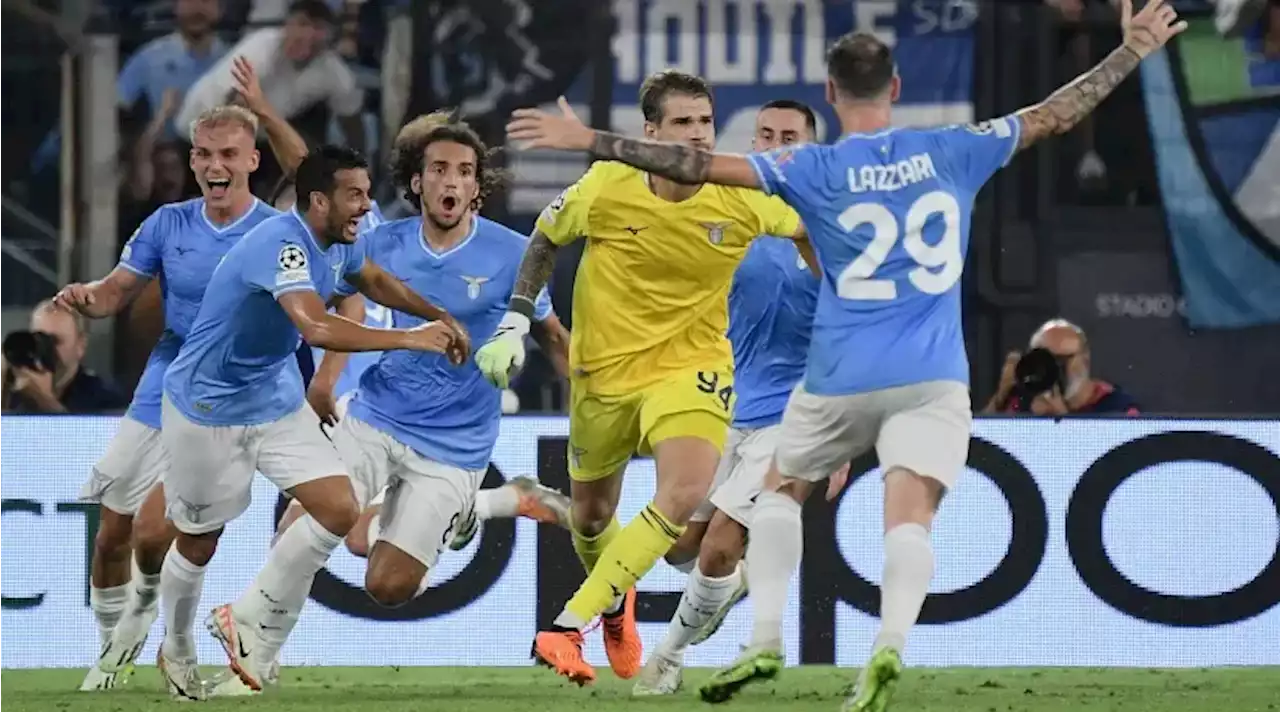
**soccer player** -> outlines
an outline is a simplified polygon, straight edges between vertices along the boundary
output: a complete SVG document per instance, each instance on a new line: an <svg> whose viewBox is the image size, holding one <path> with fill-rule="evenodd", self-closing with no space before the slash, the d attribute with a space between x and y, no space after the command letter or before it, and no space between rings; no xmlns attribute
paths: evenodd
<svg viewBox="0 0 1280 712"><path fill-rule="evenodd" d="M161 431L173 465L165 483L167 514L179 532L163 563L160 591L166 632L157 663L173 695L200 700L205 689L197 673L191 632L207 567L224 526L247 509L255 469L302 503L308 512L274 546L263 569L236 606L261 628L236 626L230 604L216 607L206 624L227 650L231 668L248 688L261 690L263 671L242 665L256 656L269 663L296 621L315 574L354 523L359 513L346 471L305 399L294 353L300 340L332 350L407 350L445 352L458 364L465 358L466 337L451 317L365 258L356 227L369 208L369 179L366 161L353 150L326 145L306 157L297 170L298 205L292 211L266 220L229 251L214 273L187 340L165 376ZM357 291L379 303L433 321L408 329L374 330L326 311L326 302Z"/></svg>
<svg viewBox="0 0 1280 712"><path fill-rule="evenodd" d="M733 273L752 241L762 233L804 239L797 215L780 202L755 191L673 181L614 162L598 162L541 214L523 261L507 315L494 336L477 353L476 362L491 381L503 388L524 359L524 343L538 294L550 275L557 247L583 237L588 241L575 281L571 361L569 459L574 547L590 575L549 629L535 636L534 658L581 685L595 680L595 672L582 657L583 629L602 613L605 649L614 673L625 680L639 672L642 651L634 616L635 584L672 546L708 493L725 440L734 400L731 346L727 339L727 296ZM647 137L678 141L699 152L715 143L711 87L698 77L668 70L648 77L639 92ZM658 473L656 498L623 529L615 518L623 471L634 454L654 456Z"/></svg>
<svg viewBox="0 0 1280 712"><path fill-rule="evenodd" d="M889 48L870 35L851 33L829 50L827 96L837 112L845 138L831 146L812 145L743 157L595 132L582 125L562 102L562 117L528 109L517 112L508 128L509 137L532 147L588 150L677 180L755 187L781 196L805 218L824 271L805 379L789 400L772 467L752 515L747 560L755 617L752 642L741 658L702 687L703 699L720 701L751 680L776 676L781 667L781 621L788 583L802 556L801 501L837 465L875 446L885 477L885 560L881 588L881 626L869 661L845 707L850 710L884 710L888 705L902 671L901 652L925 599L934 564L929 529L941 498L965 466L971 419L967 364L960 321L960 287L972 201L981 186L1019 150L1074 127L1150 54L1187 27L1163 0L1151 0L1135 15L1129 0L1120 0L1124 42L1101 63L1035 106L979 125L923 130L889 128L890 110L901 89Z"/></svg>
<svg viewBox="0 0 1280 712"><path fill-rule="evenodd" d="M478 531L480 521L497 518L527 517L540 522L568 526L568 498L557 491L542 486L530 477L517 477L502 486L477 492L471 513L457 528L449 547L455 551L466 547ZM316 349L316 357L320 365L308 390L308 400L324 420L324 412L333 412L335 423L345 417L349 403L365 371L381 359L382 354L375 352L352 354ZM430 143L429 136L434 129L450 122L451 112L439 111L417 117L404 125L393 142L394 167L409 201L419 206L434 204L434 199L425 198L412 190L413 175L421 175L425 148ZM379 517L386 490L379 487L345 540L348 550L357 557L366 558L380 527ZM558 368L567 376L567 332L552 314L536 334ZM482 161L469 167L479 192L475 204L466 206L466 221L478 219L473 210L497 177ZM393 311L370 301L365 318L365 325L392 328ZM284 512L277 528L277 537L304 513L303 508L294 500ZM361 222L362 240L375 227L387 221L372 211ZM428 221L417 219L423 230L440 231L435 217L427 210Z"/></svg>
<svg viewBox="0 0 1280 712"><path fill-rule="evenodd" d="M691 548L680 557L674 548L667 559L691 574L665 637L645 664L632 690L638 696L673 694L681 687L684 651L712 635L732 607L748 591L740 567L751 509L767 474L787 397L803 376L819 282L792 241L768 236L755 240L735 273L729 295L729 339L733 347L736 400L732 424L709 499L695 512L679 545ZM758 151L811 142L816 137L816 117L812 109L801 102L778 100L765 104L757 114L752 149Z"/></svg>
<svg viewBox="0 0 1280 712"><path fill-rule="evenodd" d="M66 285L55 298L56 304L95 319L116 315L137 297L151 280L159 278L164 309L165 329L150 356L125 419L81 492L82 499L99 502L100 520L92 554L90 604L98 624L101 643L100 654L107 655L113 629L129 607L146 619L140 638L129 643L140 647L156 614L155 600L161 562L169 539L160 516L158 544L148 545L155 537L135 536L134 520L147 496L168 468L169 459L159 436L162 377L187 336L211 274L222 256L250 230L277 212L255 198L249 191L249 177L259 162L254 143L259 118L243 107L227 105L211 109L197 118L190 130L190 164L203 197L162 206L141 224L122 251L120 262L106 277L90 283ZM89 669L80 690L108 690L127 679L128 672L109 656Z"/></svg>
<svg viewBox="0 0 1280 712"><path fill-rule="evenodd" d="M468 523L499 432L500 392L487 382L473 362L454 368L441 356L392 350L366 372L334 437L334 445L349 466L359 502L386 488L386 499L375 523L365 585L371 597L389 608L402 605L426 589L427 575L440 553ZM392 172L406 199L418 202L422 215L385 224L368 236L368 259L444 306L475 338L488 338L506 311L527 238L474 213L498 177L488 163L488 149L467 124L451 120L393 149ZM567 350L568 334L552 311L545 290L538 297L534 318L547 351ZM392 316L398 326L415 325L419 319L397 311Z"/></svg>

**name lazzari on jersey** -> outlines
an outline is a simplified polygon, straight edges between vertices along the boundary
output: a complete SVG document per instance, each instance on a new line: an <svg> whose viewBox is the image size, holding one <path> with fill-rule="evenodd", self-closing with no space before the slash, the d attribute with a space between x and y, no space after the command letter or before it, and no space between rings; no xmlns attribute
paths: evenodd
<svg viewBox="0 0 1280 712"><path fill-rule="evenodd" d="M925 153L911 155L906 159L889 165L867 165L848 168L849 190L854 193L873 191L883 192L900 190L913 184L936 178L937 174L930 155Z"/></svg>

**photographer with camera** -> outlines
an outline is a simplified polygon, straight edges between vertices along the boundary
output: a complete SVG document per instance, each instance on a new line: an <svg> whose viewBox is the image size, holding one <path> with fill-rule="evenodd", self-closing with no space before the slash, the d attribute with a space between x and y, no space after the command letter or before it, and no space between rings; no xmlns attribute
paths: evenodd
<svg viewBox="0 0 1280 712"><path fill-rule="evenodd" d="M1081 328L1063 319L1053 319L1044 324L1032 335L1027 353L1011 352L1006 358L997 391L988 402L982 412L987 414L1002 413L1027 413L1038 416L1059 417L1074 414L1091 413L1135 415L1139 413L1137 403L1118 386L1092 377L1090 373L1090 354L1087 337Z"/></svg>
<svg viewBox="0 0 1280 712"><path fill-rule="evenodd" d="M32 313L29 331L14 331L3 340L3 412L8 413L63 413L86 414L123 411L129 400L108 380L83 367L82 363L88 344L85 317L57 307L51 298L38 303Z"/></svg>

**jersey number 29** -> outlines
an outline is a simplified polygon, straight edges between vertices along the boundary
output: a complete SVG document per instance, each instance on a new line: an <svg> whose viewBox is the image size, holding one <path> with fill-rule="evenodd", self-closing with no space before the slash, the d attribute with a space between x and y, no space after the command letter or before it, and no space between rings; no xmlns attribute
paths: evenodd
<svg viewBox="0 0 1280 712"><path fill-rule="evenodd" d="M900 236L905 250L918 266L908 271L908 278L915 287L926 294L940 295L953 287L962 274L964 259L961 250L960 207L954 196L943 191L933 191L919 197L909 208L902 225L884 205L876 203L858 203L847 208L837 219L845 232L851 232L865 224L872 226L873 236L865 250L840 273L837 282L837 293L840 298L852 300L894 300L897 296L897 285L893 279L873 279L876 271L885 261ZM935 215L941 215L943 227L941 239L933 246L925 242L922 233L926 222Z"/></svg>

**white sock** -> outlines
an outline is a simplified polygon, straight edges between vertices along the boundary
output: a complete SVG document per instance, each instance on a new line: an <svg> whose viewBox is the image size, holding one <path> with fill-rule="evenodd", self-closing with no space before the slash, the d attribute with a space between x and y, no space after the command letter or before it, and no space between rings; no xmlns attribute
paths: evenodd
<svg viewBox="0 0 1280 712"><path fill-rule="evenodd" d="M513 518L518 515L520 499L519 492L513 487L506 487L502 487L480 490L476 495L474 506L474 511L478 520L482 521L493 519Z"/></svg>
<svg viewBox="0 0 1280 712"><path fill-rule="evenodd" d="M148 611L156 605L161 578L161 573L145 574L138 566L136 558L131 559L132 567L132 573L129 605L132 610L141 611Z"/></svg>
<svg viewBox="0 0 1280 712"><path fill-rule="evenodd" d="M910 523L896 526L884 535L884 563L881 588L881 626L874 645L875 650L887 647L902 652L907 633L916 622L926 597L933 570L933 555L930 532L920 524Z"/></svg>
<svg viewBox="0 0 1280 712"><path fill-rule="evenodd" d="M754 621L751 645L781 649L782 621L790 580L800 564L803 551L803 537L800 505L786 495L776 492L762 492L757 500L753 510L746 554L748 582L753 603Z"/></svg>
<svg viewBox="0 0 1280 712"><path fill-rule="evenodd" d="M256 625L257 634L264 644L261 660L272 660L296 623L309 594L315 575L342 541L341 537L328 531L309 515L304 515L286 530L270 553L267 561L251 585L232 606L237 619Z"/></svg>
<svg viewBox="0 0 1280 712"><path fill-rule="evenodd" d="M108 588L90 588L90 606L94 614L99 629L100 639L100 648L104 646L110 641L113 629L123 613L129 595L130 585L126 584Z"/></svg>
<svg viewBox="0 0 1280 712"><path fill-rule="evenodd" d="M682 663L684 654L692 640L706 624L733 595L739 584L740 575L737 570L724 578L712 578L695 569L690 575L676 612L669 625L667 633L660 644L657 653L673 661Z"/></svg>
<svg viewBox="0 0 1280 712"><path fill-rule="evenodd" d="M196 617L202 591L205 568L192 563L179 553L175 542L167 553L161 570L160 597L165 628L164 650L167 657L176 660L195 660L196 652L191 633Z"/></svg>
<svg viewBox="0 0 1280 712"><path fill-rule="evenodd" d="M687 574L691 574L695 569L698 560L696 557L685 562L674 564L670 564L672 567L681 572Z"/></svg>

